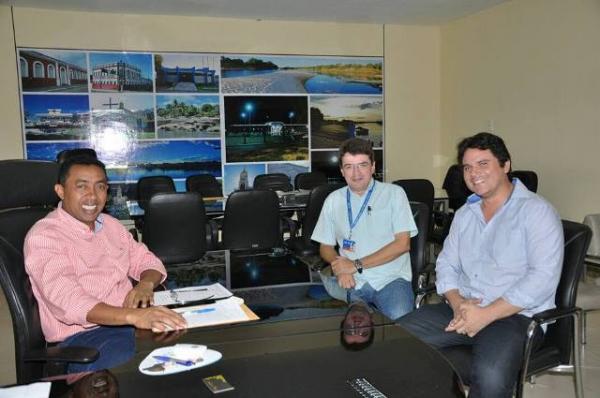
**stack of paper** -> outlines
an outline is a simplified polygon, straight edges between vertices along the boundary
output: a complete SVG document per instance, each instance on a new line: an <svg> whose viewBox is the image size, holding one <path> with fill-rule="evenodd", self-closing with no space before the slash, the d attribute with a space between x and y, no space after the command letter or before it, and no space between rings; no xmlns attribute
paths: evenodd
<svg viewBox="0 0 600 398"><path fill-rule="evenodd" d="M208 300L221 300L232 296L232 293L219 283L215 283L215 284L203 286L196 286L170 290L157 292L154 293L154 305L161 305L165 306L178 305L191 305L195 302L200 302Z"/></svg>

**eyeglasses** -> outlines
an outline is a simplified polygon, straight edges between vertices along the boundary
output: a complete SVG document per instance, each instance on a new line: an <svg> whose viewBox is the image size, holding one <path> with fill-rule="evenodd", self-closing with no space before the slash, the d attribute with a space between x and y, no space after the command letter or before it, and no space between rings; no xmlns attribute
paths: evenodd
<svg viewBox="0 0 600 398"><path fill-rule="evenodd" d="M368 337L370 333L371 332L369 327L361 326L354 326L352 327L344 327L344 335L355 336L357 335L363 337Z"/></svg>
<svg viewBox="0 0 600 398"><path fill-rule="evenodd" d="M371 167L371 163L369 162L360 162L362 163L354 164L343 164L341 168L345 171L349 171L358 169L360 171L365 171Z"/></svg>

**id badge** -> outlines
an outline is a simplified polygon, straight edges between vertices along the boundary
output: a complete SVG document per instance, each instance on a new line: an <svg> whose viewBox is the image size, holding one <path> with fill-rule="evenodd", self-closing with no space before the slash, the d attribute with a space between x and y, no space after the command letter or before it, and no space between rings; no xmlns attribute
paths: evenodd
<svg viewBox="0 0 600 398"><path fill-rule="evenodd" d="M355 247L356 242L352 240L348 239L344 239L343 242L343 250L353 252Z"/></svg>

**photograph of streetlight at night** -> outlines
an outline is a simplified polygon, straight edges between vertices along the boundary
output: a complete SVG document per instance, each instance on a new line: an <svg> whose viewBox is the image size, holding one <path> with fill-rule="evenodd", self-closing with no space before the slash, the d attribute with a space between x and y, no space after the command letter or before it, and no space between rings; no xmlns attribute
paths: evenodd
<svg viewBox="0 0 600 398"><path fill-rule="evenodd" d="M224 96L225 118L225 134L226 162L293 161L308 160L308 101L306 96Z"/></svg>

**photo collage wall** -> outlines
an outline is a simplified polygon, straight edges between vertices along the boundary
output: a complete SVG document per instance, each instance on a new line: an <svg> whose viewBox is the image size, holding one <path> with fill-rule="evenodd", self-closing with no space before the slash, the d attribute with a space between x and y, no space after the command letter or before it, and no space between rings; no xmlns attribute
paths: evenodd
<svg viewBox="0 0 600 398"><path fill-rule="evenodd" d="M338 145L347 138L358 137L372 142L375 149L378 176L382 178L384 134L383 95L383 57L293 56L179 53L111 52L20 48L18 52L26 159L54 160L60 151L75 148L93 148L106 165L111 189L111 213L126 219L128 201L136 200L136 181L143 176L167 175L173 178L178 191L185 191L185 178L197 174L211 174L221 181L224 196L240 188L241 180L250 189L255 176L266 173L286 173L293 183L296 174L313 170L323 171L331 180L340 179L337 155Z"/></svg>

